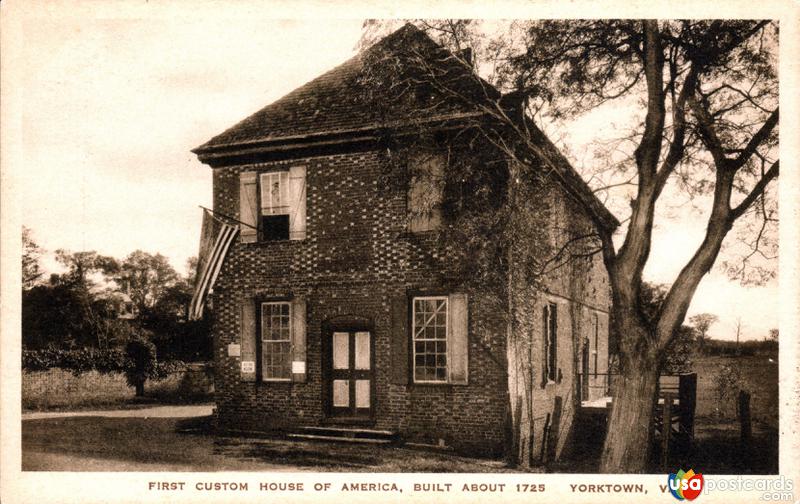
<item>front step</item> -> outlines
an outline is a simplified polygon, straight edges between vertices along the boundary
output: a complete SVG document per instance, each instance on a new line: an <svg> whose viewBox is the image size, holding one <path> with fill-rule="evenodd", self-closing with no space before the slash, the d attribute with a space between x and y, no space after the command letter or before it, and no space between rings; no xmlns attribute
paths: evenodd
<svg viewBox="0 0 800 504"><path fill-rule="evenodd" d="M388 444L398 440L398 435L394 431L330 426L310 426L299 428L295 431L288 434L288 438L302 440L324 441L377 444Z"/></svg>

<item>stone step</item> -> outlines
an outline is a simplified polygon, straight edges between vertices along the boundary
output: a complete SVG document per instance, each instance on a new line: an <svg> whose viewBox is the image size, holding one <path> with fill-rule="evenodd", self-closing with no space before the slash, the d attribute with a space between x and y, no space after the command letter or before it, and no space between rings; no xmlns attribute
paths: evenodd
<svg viewBox="0 0 800 504"><path fill-rule="evenodd" d="M381 430L356 427L329 425L321 426L304 426L293 429L291 434L303 436L312 436L316 439L320 438L328 440L346 440L350 441L354 440L359 441L363 440L367 441L371 440L376 441L392 442L398 439L397 433L389 430Z"/></svg>
<svg viewBox="0 0 800 504"><path fill-rule="evenodd" d="M322 435L309 434L291 433L287 435L291 439L315 441L343 442L352 443L377 444L387 444L392 443L393 439L366 438Z"/></svg>

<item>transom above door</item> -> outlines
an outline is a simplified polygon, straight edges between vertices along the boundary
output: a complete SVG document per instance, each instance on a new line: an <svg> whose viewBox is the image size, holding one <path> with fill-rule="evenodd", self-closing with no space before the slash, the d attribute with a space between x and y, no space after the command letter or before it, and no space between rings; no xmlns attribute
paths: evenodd
<svg viewBox="0 0 800 504"><path fill-rule="evenodd" d="M374 346L371 332L364 330L334 330L330 335L331 340L329 345L328 374L329 378L326 385L330 415L339 419L364 419L372 416L374 399L374 371L373 358Z"/></svg>

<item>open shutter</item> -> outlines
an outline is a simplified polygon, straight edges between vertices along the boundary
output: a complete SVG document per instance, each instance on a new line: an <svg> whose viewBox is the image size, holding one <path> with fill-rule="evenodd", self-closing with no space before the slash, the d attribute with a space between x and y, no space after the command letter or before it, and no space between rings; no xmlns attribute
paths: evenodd
<svg viewBox="0 0 800 504"><path fill-rule="evenodd" d="M251 382L256 381L256 315L256 309L255 302L250 299L246 299L243 303L241 309L241 361L240 365L242 381Z"/></svg>
<svg viewBox="0 0 800 504"><path fill-rule="evenodd" d="M450 332L447 343L448 363L448 379L449 383L457 385L466 385L468 381L468 299L466 294L453 294L449 296L450 318Z"/></svg>
<svg viewBox="0 0 800 504"><path fill-rule="evenodd" d="M306 238L306 166L294 166L290 168L289 179L290 203L290 240L301 240Z"/></svg>
<svg viewBox="0 0 800 504"><path fill-rule="evenodd" d="M240 226L240 234L242 243L249 243L256 242L258 237L257 226L258 207L257 190L257 176L256 172L242 172L240 175L240 219L242 223Z"/></svg>
<svg viewBox="0 0 800 504"><path fill-rule="evenodd" d="M543 308L542 315L543 327L542 336L542 345L543 353L541 361L541 389L546 387L548 380L548 351L549 339L548 330L550 322L549 319L549 304L546 303Z"/></svg>
<svg viewBox="0 0 800 504"><path fill-rule="evenodd" d="M399 296L392 299L392 313L391 346L392 356L392 361L391 380L393 384L406 385L409 383L409 361L408 357L409 335L407 328L408 318L408 300L406 296Z"/></svg>
<svg viewBox="0 0 800 504"><path fill-rule="evenodd" d="M306 356L306 302L304 298L296 298L292 303L292 333L291 337L292 343L292 382L305 383L307 375Z"/></svg>

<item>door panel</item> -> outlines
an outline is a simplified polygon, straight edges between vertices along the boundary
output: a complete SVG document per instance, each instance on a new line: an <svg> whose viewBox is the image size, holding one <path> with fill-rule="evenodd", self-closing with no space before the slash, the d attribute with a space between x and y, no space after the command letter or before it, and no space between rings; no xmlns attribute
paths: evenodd
<svg viewBox="0 0 800 504"><path fill-rule="evenodd" d="M372 334L368 331L351 331L341 330L332 332L329 359L329 382L326 390L328 395L331 415L342 419L355 418L368 418L372 415L374 386L373 349Z"/></svg>
<svg viewBox="0 0 800 504"><path fill-rule="evenodd" d="M341 369L345 370L349 369L349 333L343 332L333 332L333 368L337 370Z"/></svg>
<svg viewBox="0 0 800 504"><path fill-rule="evenodd" d="M357 332L355 335L355 370L369 370L371 366L370 363L370 333L366 332Z"/></svg>
<svg viewBox="0 0 800 504"><path fill-rule="evenodd" d="M370 408L370 388L371 380L356 380L355 387L355 404L358 409L366 408Z"/></svg>
<svg viewBox="0 0 800 504"><path fill-rule="evenodd" d="M349 385L348 380L333 380L333 407L348 407L350 403Z"/></svg>

